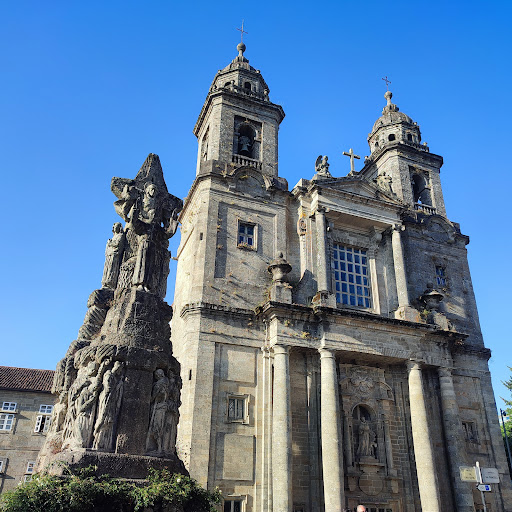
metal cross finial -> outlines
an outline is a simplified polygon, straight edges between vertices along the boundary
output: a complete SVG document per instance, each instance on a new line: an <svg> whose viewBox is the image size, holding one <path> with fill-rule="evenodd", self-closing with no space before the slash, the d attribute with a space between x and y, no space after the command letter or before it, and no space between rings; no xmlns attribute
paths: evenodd
<svg viewBox="0 0 512 512"><path fill-rule="evenodd" d="M351 175L355 173L355 170L354 159L360 159L360 156L354 154L352 147L351 149L350 147L349 152L343 152L343 155L351 157L350 158L350 163L351 169L350 173Z"/></svg>
<svg viewBox="0 0 512 512"><path fill-rule="evenodd" d="M247 34L249 33L245 31L244 30L244 20L242 20L242 24L241 28L237 28L241 33L241 41L243 44L243 37L244 33Z"/></svg>
<svg viewBox="0 0 512 512"><path fill-rule="evenodd" d="M388 79L387 74L384 79L383 77L382 80L384 80L386 83L387 90L389 90L389 89L388 85L392 82Z"/></svg>

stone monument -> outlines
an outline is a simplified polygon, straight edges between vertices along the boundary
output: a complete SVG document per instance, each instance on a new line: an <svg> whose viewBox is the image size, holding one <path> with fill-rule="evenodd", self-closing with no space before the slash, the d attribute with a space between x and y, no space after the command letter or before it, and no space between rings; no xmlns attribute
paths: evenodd
<svg viewBox="0 0 512 512"><path fill-rule="evenodd" d="M112 178L111 189L116 196L115 209L126 224L114 223L112 238L107 244L101 288L91 294L87 303L88 309L76 340L72 342L64 358L58 363L52 390L58 396L49 433L38 462L38 470L49 466L52 473L62 472L62 464L51 464L57 461L66 462L70 467L97 466L99 473L107 473L112 476L138 479L146 477L149 468L167 468L174 472L186 473L183 464L176 455L176 437L181 386L179 362L173 357L169 325L173 309L164 301L170 258L168 239L174 235L178 224L177 217L183 206L182 200L168 193L158 155L150 154L134 179Z"/></svg>

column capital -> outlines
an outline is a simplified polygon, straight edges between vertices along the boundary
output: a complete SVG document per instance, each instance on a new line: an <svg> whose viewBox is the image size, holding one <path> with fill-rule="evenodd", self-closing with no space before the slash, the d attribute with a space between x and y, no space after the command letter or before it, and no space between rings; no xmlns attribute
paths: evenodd
<svg viewBox="0 0 512 512"><path fill-rule="evenodd" d="M281 354L288 355L290 347L286 345L278 344L277 344L272 347L274 352L274 355L279 354Z"/></svg>
<svg viewBox="0 0 512 512"><path fill-rule="evenodd" d="M391 227L392 232L400 234L400 232L404 231L405 230L405 226L402 224L400 224L396 223L398 224L393 224Z"/></svg>
<svg viewBox="0 0 512 512"><path fill-rule="evenodd" d="M328 209L325 207L318 205L317 206L314 213L317 214L325 215L326 212L327 214Z"/></svg>
<svg viewBox="0 0 512 512"><path fill-rule="evenodd" d="M419 360L409 359L410 360L406 361L406 365L409 372L410 372L413 370L421 370L423 365L423 362Z"/></svg>
<svg viewBox="0 0 512 512"><path fill-rule="evenodd" d="M449 367L438 367L437 369L439 377L452 377L452 374L453 368Z"/></svg>
<svg viewBox="0 0 512 512"><path fill-rule="evenodd" d="M335 358L335 352L334 350L323 347L322 347L318 349L318 351L320 354L321 359L324 358Z"/></svg>

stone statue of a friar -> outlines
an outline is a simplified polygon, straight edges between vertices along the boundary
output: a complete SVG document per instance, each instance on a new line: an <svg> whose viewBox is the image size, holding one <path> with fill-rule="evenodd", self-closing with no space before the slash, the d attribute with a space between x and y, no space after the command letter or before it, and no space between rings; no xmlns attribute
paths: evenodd
<svg viewBox="0 0 512 512"><path fill-rule="evenodd" d="M52 390L58 397L50 429L38 463L38 470L50 464L51 471L58 473L62 465L50 463L57 461L80 467L93 465L98 467L98 472L128 478L146 478L149 467L185 472L183 465L176 455L175 441L181 383L179 364L172 354L169 325L173 309L164 301L170 258L168 239L175 234L183 202L168 192L158 156L150 153L134 179L112 178L111 188L117 199L114 204L115 210L125 223L114 223L112 238L107 242L101 288L92 293L87 303L88 309L76 340L72 342L65 357L58 363Z"/></svg>

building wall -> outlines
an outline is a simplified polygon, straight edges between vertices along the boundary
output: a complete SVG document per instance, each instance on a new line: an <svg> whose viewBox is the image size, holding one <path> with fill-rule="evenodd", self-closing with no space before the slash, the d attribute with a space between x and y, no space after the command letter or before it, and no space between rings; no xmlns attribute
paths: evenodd
<svg viewBox="0 0 512 512"><path fill-rule="evenodd" d="M34 432L41 405L54 405L55 397L49 393L25 391L0 390L0 406L5 402L17 402L17 408L12 429L8 431L0 431L0 457L4 462L4 470L0 477L0 491L3 492L12 489L26 478L27 472L27 463L36 461L38 453L45 440L45 434Z"/></svg>

